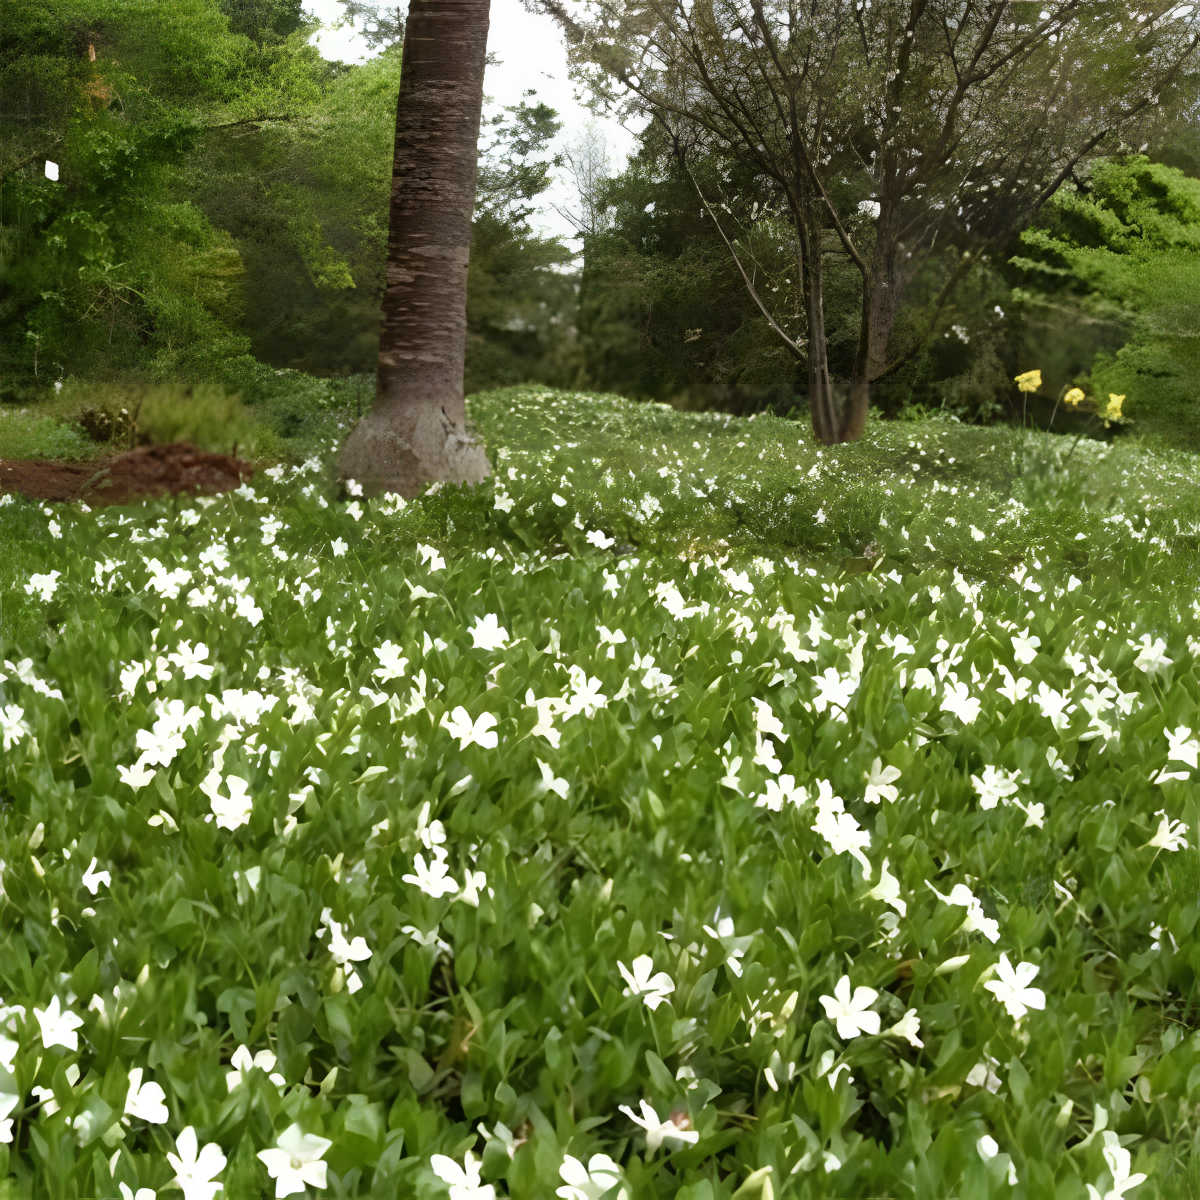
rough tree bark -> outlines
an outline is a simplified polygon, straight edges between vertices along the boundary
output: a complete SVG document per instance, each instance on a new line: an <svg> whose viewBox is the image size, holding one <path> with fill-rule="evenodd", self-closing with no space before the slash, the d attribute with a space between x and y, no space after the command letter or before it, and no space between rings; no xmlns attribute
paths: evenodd
<svg viewBox="0 0 1200 1200"><path fill-rule="evenodd" d="M480 483L492 474L485 449L466 429L464 378L467 279L477 172L477 155L490 0L411 0L404 39L396 124L387 266L375 401L344 442L337 460L339 480L355 479L367 496L388 492L412 498L433 482Z"/></svg>

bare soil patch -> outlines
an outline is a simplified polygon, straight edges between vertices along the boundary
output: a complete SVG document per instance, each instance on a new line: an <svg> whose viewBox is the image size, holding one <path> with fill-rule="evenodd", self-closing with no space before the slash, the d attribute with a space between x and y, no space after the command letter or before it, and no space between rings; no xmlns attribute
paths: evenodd
<svg viewBox="0 0 1200 1200"><path fill-rule="evenodd" d="M126 452L106 454L85 462L50 460L0 460L0 493L12 493L47 501L82 501L92 507L127 504L155 497L177 494L210 495L232 490L249 480L259 466L228 455L208 452L184 442L139 447Z"/></svg>

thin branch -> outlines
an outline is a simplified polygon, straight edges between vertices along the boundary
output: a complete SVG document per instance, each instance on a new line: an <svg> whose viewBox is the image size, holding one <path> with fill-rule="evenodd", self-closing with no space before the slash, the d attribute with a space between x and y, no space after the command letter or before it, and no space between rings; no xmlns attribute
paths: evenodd
<svg viewBox="0 0 1200 1200"><path fill-rule="evenodd" d="M729 251L745 283L749 293L771 327L799 359L805 359L804 349L780 327L759 296L750 278L744 268L732 244L726 236L723 229L690 168L685 161L684 165L703 204Z"/></svg>

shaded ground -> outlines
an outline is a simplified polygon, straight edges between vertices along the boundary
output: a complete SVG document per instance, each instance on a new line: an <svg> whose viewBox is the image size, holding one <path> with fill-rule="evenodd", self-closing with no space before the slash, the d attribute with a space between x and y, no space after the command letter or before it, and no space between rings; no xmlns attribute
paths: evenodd
<svg viewBox="0 0 1200 1200"><path fill-rule="evenodd" d="M250 479L257 467L229 455L208 452L183 442L141 447L124 453L106 454L83 463L52 460L0 460L0 493L16 493L31 498L52 501L82 501L91 506L118 505L171 494L213 494L231 490Z"/></svg>

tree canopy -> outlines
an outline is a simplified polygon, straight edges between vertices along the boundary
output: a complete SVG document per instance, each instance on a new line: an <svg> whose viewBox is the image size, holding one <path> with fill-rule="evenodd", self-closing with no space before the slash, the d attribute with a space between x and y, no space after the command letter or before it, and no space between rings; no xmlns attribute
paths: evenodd
<svg viewBox="0 0 1200 1200"><path fill-rule="evenodd" d="M156 375L194 373L252 358L323 374L374 370L386 252L387 215L402 25L383 16L371 26L383 51L357 67L327 62L306 42L315 25L296 0L152 0L133 6L114 0L31 6L3 0L0 45L0 265L6 284L0 297L0 375L8 388L132 365ZM528 100L496 118L484 140L470 306L472 387L570 371L559 328L572 303L566 246L534 236L528 220L534 198L548 185L551 161L542 151L556 124L552 109ZM46 178L46 161L57 164L58 179Z"/></svg>
<svg viewBox="0 0 1200 1200"><path fill-rule="evenodd" d="M1198 63L1200 16L1167 3L1134 14L1113 4L1071 0L1056 4L997 3L983 6L922 0L801 6L793 0L648 0L632 5L590 0L578 15L557 0L529 0L557 17L568 35L577 72L602 96L654 118L670 130L678 157L718 153L754 171L772 190L791 227L804 284L807 325L805 346L791 338L755 289L752 293L771 327L809 367L809 397L817 436L826 442L856 437L862 432L871 382L893 371L924 344L922 337L898 356L888 352L901 301L920 264L940 240L958 248L962 261L946 278L943 303L970 269L971 258L1006 239L1031 219L1083 158L1154 126L1188 97L1180 88ZM830 379L822 284L823 228L830 228L861 276L861 323L848 395L836 395ZM701 203L715 213L696 180Z"/></svg>

